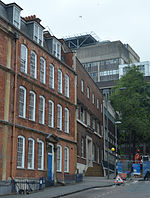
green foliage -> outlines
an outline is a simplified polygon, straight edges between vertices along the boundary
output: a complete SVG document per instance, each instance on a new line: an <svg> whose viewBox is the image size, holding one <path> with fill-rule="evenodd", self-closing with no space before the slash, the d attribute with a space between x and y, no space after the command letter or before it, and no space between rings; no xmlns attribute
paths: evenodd
<svg viewBox="0 0 150 198"><path fill-rule="evenodd" d="M144 80L144 76L143 75L136 66L133 66L128 68L126 75L125 75L119 80L117 84L114 88L110 97L110 101L114 109L120 113L122 118L122 121L121 128L126 131L126 134L131 134L135 136L136 135L140 141L143 141L149 138L150 126L150 94L149 87L148 83Z"/></svg>

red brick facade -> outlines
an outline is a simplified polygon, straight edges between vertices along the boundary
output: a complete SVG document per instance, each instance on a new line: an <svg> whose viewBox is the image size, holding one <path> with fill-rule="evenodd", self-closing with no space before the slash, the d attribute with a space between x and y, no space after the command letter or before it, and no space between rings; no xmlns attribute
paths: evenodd
<svg viewBox="0 0 150 198"><path fill-rule="evenodd" d="M69 151L68 163L69 165L67 174L74 174L76 170L76 142L75 135L76 131L75 124L76 121L75 116L76 109L75 98L75 77L76 75L72 66L62 62L53 56L43 47L41 47L26 36L21 32L16 30L11 24L7 24L7 21L0 20L1 27L0 28L0 96L0 180L6 180L10 177L19 178L33 178L48 177L48 146L50 142L54 146L53 151L53 159L54 163L53 172L55 179L63 180L65 170L64 166L65 162L65 148L67 147ZM24 168L17 168L18 136L24 137L25 142L24 153ZM24 87L26 90L26 107L25 109L26 115L24 119L19 116L19 108L20 86ZM32 91L36 94L35 121L29 120L29 99L30 91ZM28 169L28 141L30 137L34 140L34 169ZM23 73L20 71L21 59L21 44L24 44L27 48L28 53L27 60L27 73ZM31 50L37 53L37 78L35 79L30 76ZM40 139L44 144L44 166L42 170L38 170L38 142ZM43 96L45 99L45 117L44 124L39 124L39 96ZM48 114L49 110L48 103L49 99L54 102L54 128L48 126ZM44 84L40 82L40 57L43 57L46 61L46 83ZM62 105L62 129L61 131L57 129L57 104ZM49 64L54 64L54 89L49 88ZM61 171L56 172L57 166L57 145L61 145L62 149L61 164ZM58 69L62 70L62 83L63 91L60 95L57 90L58 74ZM65 133L65 108L69 109L69 133ZM65 74L69 75L69 98L65 96ZM65 55L65 59L71 64L73 55L74 54L70 53ZM14 30L19 35L19 39L13 38ZM14 110L15 91L16 89L16 99L15 103L16 107ZM15 75L17 80L15 85ZM50 134L49 138L47 141L48 134ZM15 114L15 120L12 118ZM16 68L17 73L14 72Z"/></svg>
<svg viewBox="0 0 150 198"><path fill-rule="evenodd" d="M103 114L102 110L103 98L99 89L78 60L73 52L65 44L63 40L59 40L46 31L44 35L43 46L34 40L32 36L27 34L29 26L28 22L36 23L40 28L42 27L38 20L33 16L22 19L24 24L27 24L25 30L17 29L10 21L2 19L0 14L0 106L0 180L7 180L10 178L28 178L37 179L42 177L46 178L51 176L54 181L64 181L64 175L74 175L76 171L83 172L90 166L100 165L103 155ZM33 60L31 56L31 51L37 54L37 77L31 77L31 64ZM50 51L51 43L54 39L61 45L61 57L57 56ZM45 78L45 83L41 83L41 65L40 58L44 59L46 63ZM54 88L49 87L50 74L49 67L51 63L54 67ZM69 84L67 84L69 88L69 96L66 95L66 74L69 78ZM35 119L31 120L29 116L31 112L31 107L35 109ZM49 107L49 99L54 103L54 112L52 113ZM24 53L26 57L22 59L21 46L25 46L26 52ZM22 71L22 64L27 63L27 71ZM49 122L50 117L53 117L54 125L50 127ZM62 84L62 94L58 90L58 84ZM62 83L60 83L59 74L59 69L62 74ZM61 110L58 114L58 105L62 106L62 117ZM41 114L44 119L42 124L39 122ZM59 120L62 125L62 129L58 128ZM33 93L35 100L31 100L31 92ZM42 106L40 100L41 96L43 101ZM65 130L69 124L69 130ZM88 97L87 88L89 89L89 95ZM23 111L23 116L19 114ZM30 103L34 103L35 107Z"/></svg>
<svg viewBox="0 0 150 198"><path fill-rule="evenodd" d="M80 172L85 172L88 167L91 166L100 165L101 161L103 158L103 109L102 111L103 98L101 93L98 87L94 82L86 71L78 60L77 61L77 75L78 73L77 90L78 99L77 103L78 107L77 113L78 115L77 124L77 143L78 141L77 150L77 159L78 165L77 165L79 173ZM84 113L85 118L83 120L82 115L83 117L82 110ZM92 101L92 96L94 93L94 101ZM89 87L89 98L88 95L87 90ZM95 126L93 126L93 121L94 119ZM99 129L98 129L97 125L99 124ZM90 118L89 118L87 114L89 114ZM97 105L97 101L98 99L98 103Z"/></svg>

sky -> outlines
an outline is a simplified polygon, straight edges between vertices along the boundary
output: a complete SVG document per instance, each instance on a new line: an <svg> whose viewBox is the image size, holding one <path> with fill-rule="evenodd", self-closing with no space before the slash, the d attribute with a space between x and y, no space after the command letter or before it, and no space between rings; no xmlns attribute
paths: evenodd
<svg viewBox="0 0 150 198"><path fill-rule="evenodd" d="M100 41L107 40L113 41L118 40L125 44L129 44L141 58L140 61L150 61L150 0L1 0L6 4L14 2L24 9L21 13L22 17L33 15L41 19L41 24L54 35L58 38L63 38L87 33L96 34L96 35Z"/></svg>

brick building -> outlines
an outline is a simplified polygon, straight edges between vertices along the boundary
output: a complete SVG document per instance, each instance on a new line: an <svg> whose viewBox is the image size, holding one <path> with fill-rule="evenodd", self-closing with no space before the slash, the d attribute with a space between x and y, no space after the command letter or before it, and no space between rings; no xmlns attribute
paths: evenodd
<svg viewBox="0 0 150 198"><path fill-rule="evenodd" d="M76 121L75 117L76 107L76 74L73 65L73 53L63 51L62 43L48 32L43 32L44 28L41 24L39 19L35 15L23 18L20 15L22 8L15 3L5 4L0 0L0 94L0 180L7 180L10 178L32 178L37 179L41 177L47 178L55 182L58 180L64 180L64 175L74 174L76 169Z"/></svg>
<svg viewBox="0 0 150 198"><path fill-rule="evenodd" d="M86 175L95 176L101 176L98 174L103 174L100 170L101 166L101 162L103 159L103 104L103 98L101 93L98 87L83 67L77 58L76 68L78 76L77 85L77 143L78 141L77 148L77 168L80 173L82 173L86 172ZM94 168L89 168L89 167L93 167Z"/></svg>

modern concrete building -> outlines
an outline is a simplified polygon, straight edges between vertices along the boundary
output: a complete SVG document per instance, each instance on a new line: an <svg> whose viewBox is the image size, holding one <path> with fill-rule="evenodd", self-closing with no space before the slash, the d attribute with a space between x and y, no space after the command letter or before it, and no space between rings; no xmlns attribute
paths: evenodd
<svg viewBox="0 0 150 198"><path fill-rule="evenodd" d="M114 86L115 82L115 81L119 79L119 71L118 69L120 64L125 64L130 62L132 63L139 62L140 58L137 54L128 44L124 44L120 41L112 41L114 42L108 41L98 41L96 38L89 34L78 36L67 38L65 40L69 47L76 51L77 55L78 58L90 75L93 79L98 85L100 89L110 88Z"/></svg>
<svg viewBox="0 0 150 198"><path fill-rule="evenodd" d="M139 68L140 72L143 73L144 76L146 80L150 80L150 61L142 61L144 62L140 62L132 64L127 64L119 65L119 79L124 75L125 75L128 69L128 67L135 65L135 66Z"/></svg>

